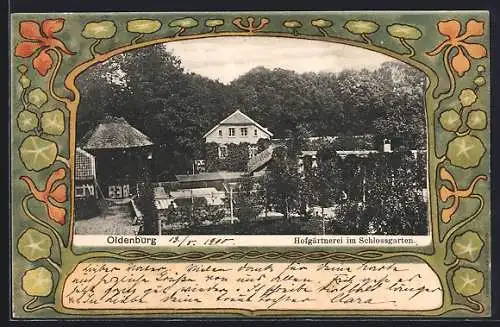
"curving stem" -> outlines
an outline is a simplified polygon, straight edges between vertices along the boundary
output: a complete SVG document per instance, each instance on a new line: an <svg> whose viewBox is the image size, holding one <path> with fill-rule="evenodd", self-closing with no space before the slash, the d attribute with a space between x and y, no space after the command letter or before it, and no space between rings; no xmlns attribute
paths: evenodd
<svg viewBox="0 0 500 327"><path fill-rule="evenodd" d="M48 88L51 95L55 100L65 103L66 105L70 102L69 98L62 97L56 94L55 89L55 79L60 69L62 62L62 55L59 49L49 49L46 51L51 51L55 53L56 59L56 63L55 67L52 71L49 81L49 83Z"/></svg>
<svg viewBox="0 0 500 327"><path fill-rule="evenodd" d="M187 29L183 27L179 27L179 29L174 35L174 37L178 37L179 36Z"/></svg>
<svg viewBox="0 0 500 327"><path fill-rule="evenodd" d="M477 194L473 194L469 197L479 200L479 206L478 208L472 215L456 224L447 231L444 236L441 242L445 247L446 247L449 240L456 232L464 226L471 222L473 220L481 213L484 206L484 200L481 195Z"/></svg>
<svg viewBox="0 0 500 327"><path fill-rule="evenodd" d="M458 130L455 134L460 137L460 136L464 136L470 134L471 130L472 129L468 128L464 131L462 132L458 132Z"/></svg>
<svg viewBox="0 0 500 327"><path fill-rule="evenodd" d="M416 53L414 48L403 38L399 38L400 43L407 49L410 51L407 55L409 58L413 57Z"/></svg>
<svg viewBox="0 0 500 327"><path fill-rule="evenodd" d="M361 33L360 35L363 40L368 44L372 44L372 41L365 33Z"/></svg>
<svg viewBox="0 0 500 327"><path fill-rule="evenodd" d="M38 297L34 296L31 300L27 302L23 305L23 309L24 311L29 313L44 309L48 308L53 310L56 311L54 303L48 303L37 305L39 306L32 307L30 306L38 300Z"/></svg>
<svg viewBox="0 0 500 327"><path fill-rule="evenodd" d="M132 45L137 43L137 41L141 39L144 35L142 32L141 34L139 34L131 40L130 44Z"/></svg>
<svg viewBox="0 0 500 327"><path fill-rule="evenodd" d="M27 93L27 89L25 89L23 88L20 98L22 102L23 106L25 110L28 110L29 104L28 100L26 98Z"/></svg>
<svg viewBox="0 0 500 327"><path fill-rule="evenodd" d="M102 39L97 39L90 45L89 50L93 58L100 54L96 52L96 47L100 44L101 40Z"/></svg>
<svg viewBox="0 0 500 327"><path fill-rule="evenodd" d="M60 155L57 155L56 157L56 161L58 161L62 162L65 166L69 168L70 167L69 162L70 161L66 158Z"/></svg>
<svg viewBox="0 0 500 327"><path fill-rule="evenodd" d="M453 48L452 47L448 47L445 51L443 57L443 61L446 73L447 73L450 83L449 89L445 92L440 94L435 97L438 103L445 99L450 97L454 94L456 85L455 84L455 78L450 66L450 60L449 56Z"/></svg>
<svg viewBox="0 0 500 327"><path fill-rule="evenodd" d="M317 27L317 28L323 36L327 37L329 36L325 29L322 27ZM296 33L294 29L294 34L294 35L298 35L296 34L295 33Z"/></svg>
<svg viewBox="0 0 500 327"><path fill-rule="evenodd" d="M481 313L484 311L484 306L479 302L475 300L470 297L467 297L467 301L477 306L478 308L472 312Z"/></svg>
<svg viewBox="0 0 500 327"><path fill-rule="evenodd" d="M45 258L46 261L61 275L62 273L61 267L49 257L50 258Z"/></svg>
<svg viewBox="0 0 500 327"><path fill-rule="evenodd" d="M47 223L41 220L34 215L33 215L29 209L28 204L29 200L34 198L33 194L28 194L23 198L22 203L22 207L25 214L32 220L40 225L44 227L48 230L53 233L53 235L57 242L59 246L59 248L61 248L65 247L64 242L61 236L57 230L54 227Z"/></svg>

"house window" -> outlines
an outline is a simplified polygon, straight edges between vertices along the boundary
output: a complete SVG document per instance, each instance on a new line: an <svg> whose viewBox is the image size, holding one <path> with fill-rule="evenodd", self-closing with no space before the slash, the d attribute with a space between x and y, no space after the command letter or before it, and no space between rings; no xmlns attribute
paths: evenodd
<svg viewBox="0 0 500 327"><path fill-rule="evenodd" d="M83 186L76 186L75 189L75 196L79 198L84 197L85 197L85 187Z"/></svg>
<svg viewBox="0 0 500 327"><path fill-rule="evenodd" d="M92 184L85 184L81 185L77 185L75 188L75 196L79 198L91 196L95 196L95 192L94 187Z"/></svg>
<svg viewBox="0 0 500 327"><path fill-rule="evenodd" d="M229 128L229 136L235 136L235 128Z"/></svg>
<svg viewBox="0 0 500 327"><path fill-rule="evenodd" d="M122 198L122 189L121 185L113 185L108 187L108 194L110 198Z"/></svg>
<svg viewBox="0 0 500 327"><path fill-rule="evenodd" d="M227 146L225 145L220 145L218 148L219 159L220 158L222 159L227 157Z"/></svg>
<svg viewBox="0 0 500 327"><path fill-rule="evenodd" d="M241 136L246 137L248 134L248 130L245 126L245 128L240 128L241 134Z"/></svg>
<svg viewBox="0 0 500 327"><path fill-rule="evenodd" d="M219 137L222 137L223 135L223 133L221 129L219 129L218 132Z"/></svg>
<svg viewBox="0 0 500 327"><path fill-rule="evenodd" d="M249 148L249 157L250 159L256 156L258 151L258 147L255 145L250 145Z"/></svg>
<svg viewBox="0 0 500 327"><path fill-rule="evenodd" d="M257 137L258 135L258 131L256 128L254 131L254 136Z"/></svg>

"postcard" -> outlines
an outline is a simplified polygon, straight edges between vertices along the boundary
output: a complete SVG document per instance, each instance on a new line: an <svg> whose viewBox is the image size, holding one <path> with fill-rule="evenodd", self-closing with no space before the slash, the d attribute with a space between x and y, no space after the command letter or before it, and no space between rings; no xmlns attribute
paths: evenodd
<svg viewBox="0 0 500 327"><path fill-rule="evenodd" d="M117 317L331 317L344 316L487 317L491 315L490 168L490 74L489 15L488 11L255 12L160 12L16 13L11 15L11 250L11 314L13 319Z"/></svg>

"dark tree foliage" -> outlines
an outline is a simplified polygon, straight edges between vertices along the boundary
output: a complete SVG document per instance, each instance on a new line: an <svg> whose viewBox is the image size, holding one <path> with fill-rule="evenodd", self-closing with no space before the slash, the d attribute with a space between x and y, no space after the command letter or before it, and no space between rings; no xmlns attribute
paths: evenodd
<svg viewBox="0 0 500 327"><path fill-rule="evenodd" d="M380 138L390 138L396 140L406 149L425 148L424 84L425 78L422 73L403 63L387 62L375 71L344 71L340 73L310 73L300 74L284 69L255 68L226 85L195 74L185 72L180 59L165 51L164 45L156 45L117 56L99 65L91 67L76 80L82 97L78 113L78 137L82 136L107 114L122 116L131 124L149 136L155 144L152 177L167 180L191 167L192 159L203 159L205 148L203 135L222 119L238 108L274 133L275 138L288 138L287 130L296 133L303 128L314 136L355 135L370 133Z"/></svg>
<svg viewBox="0 0 500 327"><path fill-rule="evenodd" d="M155 204L154 187L151 181L150 174L148 167L143 170L143 178L144 182L141 186L141 188L139 191L138 206L143 215L143 224L142 233L146 235L154 235L158 234L158 227L157 223L158 215L158 211Z"/></svg>
<svg viewBox="0 0 500 327"><path fill-rule="evenodd" d="M207 171L219 171L223 170L230 171L235 171L239 172L247 170L247 165L249 158L249 143L244 142L239 144L227 144L227 158L219 158L218 147L218 143L209 143L205 144L205 157L207 165Z"/></svg>
<svg viewBox="0 0 500 327"><path fill-rule="evenodd" d="M343 191L345 191L345 183L343 173L342 160L336 153L336 147L332 145L325 145L317 152L317 158L318 166L316 170L317 171L316 186L315 190L317 194L318 204L322 207L330 207L339 202Z"/></svg>
<svg viewBox="0 0 500 327"><path fill-rule="evenodd" d="M236 215L239 219L242 225L248 225L251 221L255 220L260 213L265 209L265 191L261 185L252 176L244 176L240 182L239 188L237 190L234 194L234 203L236 210Z"/></svg>
<svg viewBox="0 0 500 327"><path fill-rule="evenodd" d="M283 213L285 215L285 219L288 219L290 212L291 212L299 208L298 201L298 197L300 181L300 177L298 171L298 165L296 157L290 157L287 153L287 149L282 147L278 147L274 151L268 167L268 171L265 176L264 183L269 203L274 204L276 211Z"/></svg>
<svg viewBox="0 0 500 327"><path fill-rule="evenodd" d="M392 235L422 235L427 233L428 224L427 217L427 205L422 196L422 189L426 187L425 182L425 169L420 168L426 163L422 158L416 158L411 152L396 152L389 154L385 153L371 155L367 158L359 158L357 162L353 159L343 167L345 175L352 176L346 186L348 190L348 200L339 203L336 219L329 226L331 234L369 234ZM361 181L356 178L361 171Z"/></svg>

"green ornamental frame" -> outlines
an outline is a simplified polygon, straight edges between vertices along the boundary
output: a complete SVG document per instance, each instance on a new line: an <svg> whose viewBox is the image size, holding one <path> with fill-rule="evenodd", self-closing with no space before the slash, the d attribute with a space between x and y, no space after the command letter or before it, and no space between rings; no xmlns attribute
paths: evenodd
<svg viewBox="0 0 500 327"><path fill-rule="evenodd" d="M488 13L480 11L446 12L348 12L158 13L87 13L15 14L11 16L11 98L12 282L13 316L17 318L69 318L77 316L112 316L145 315L152 317L170 315L206 316L211 315L261 316L296 315L320 316L341 315L428 316L490 316L490 177L489 22ZM421 248L400 250L396 248L362 249L332 249L316 246L301 248L202 248L169 247L161 248L94 248L82 250L73 246L74 165L77 111L81 96L74 80L87 69L116 55L155 44L227 36L292 38L344 44L381 53L413 66L426 74L428 82L425 94L428 156L429 209L432 245ZM286 262L300 259L304 262L331 260L342 262L356 260L374 261L385 260L425 262L439 277L443 292L443 305L438 309L427 311L360 311L198 310L76 310L63 307L59 298L66 278L80 262L92 260L126 261L149 260L167 262L200 261L253 261Z"/></svg>

